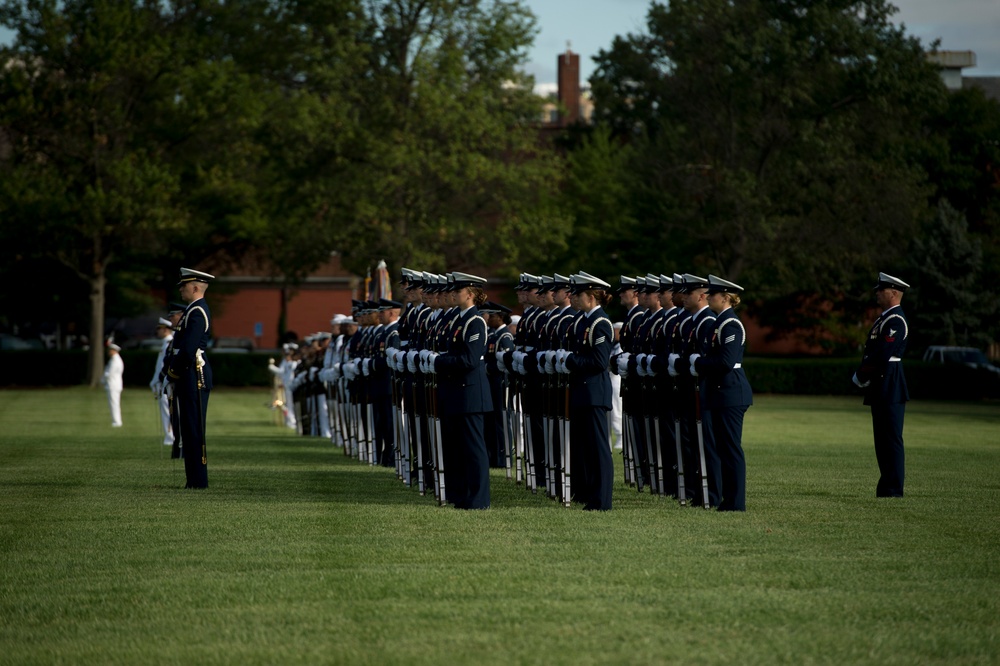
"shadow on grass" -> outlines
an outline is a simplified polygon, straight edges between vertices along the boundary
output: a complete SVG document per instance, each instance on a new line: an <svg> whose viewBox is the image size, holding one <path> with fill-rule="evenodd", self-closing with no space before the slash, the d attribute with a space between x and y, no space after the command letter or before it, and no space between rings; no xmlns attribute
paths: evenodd
<svg viewBox="0 0 1000 666"><path fill-rule="evenodd" d="M315 503L385 506L423 506L427 508L439 508L431 488L421 497L416 486L410 487L397 480L393 469L369 465L345 458L339 453L335 463L330 463L329 452L303 451L296 454L295 466L301 464L304 468L277 470L270 466L220 464L209 468L210 487L205 491L183 489L184 474L181 466L177 485L157 484L146 487L155 492L180 493L206 493L214 498L237 501L244 500L274 504ZM535 495L505 478L491 475L491 505L495 508L519 508L565 510L561 505L540 493ZM317 460L326 469L315 469ZM276 457L267 451L266 458ZM299 453L306 454L304 458L299 458ZM440 508L452 508L450 504Z"/></svg>

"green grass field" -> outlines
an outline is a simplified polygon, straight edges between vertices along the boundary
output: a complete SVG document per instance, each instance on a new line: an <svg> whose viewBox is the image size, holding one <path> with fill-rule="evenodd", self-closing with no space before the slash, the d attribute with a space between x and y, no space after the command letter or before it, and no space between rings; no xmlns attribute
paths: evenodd
<svg viewBox="0 0 1000 666"><path fill-rule="evenodd" d="M209 410L209 490L185 491L182 465L163 456L149 393L127 388L123 401L125 428L111 430L103 392L75 389L0 391L0 663L484 664L716 664L969 664L1000 663L1000 406L911 402L906 420L907 497L901 500L874 499L876 472L868 411L855 399L760 396L747 417L744 442L748 461L748 513L707 513L616 486L612 513L587 513L529 495L494 472L491 510L468 513L441 507L396 482L388 471L348 460L325 441L296 437L274 423L263 391L216 391Z"/></svg>

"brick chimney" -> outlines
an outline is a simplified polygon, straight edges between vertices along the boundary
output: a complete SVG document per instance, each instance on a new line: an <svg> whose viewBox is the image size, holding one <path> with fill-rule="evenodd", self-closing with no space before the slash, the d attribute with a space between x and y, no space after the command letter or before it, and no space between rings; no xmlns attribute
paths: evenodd
<svg viewBox="0 0 1000 666"><path fill-rule="evenodd" d="M574 53L567 46L567 51L558 57L558 99L562 110L559 117L559 124L564 127L580 121L580 77L579 55Z"/></svg>

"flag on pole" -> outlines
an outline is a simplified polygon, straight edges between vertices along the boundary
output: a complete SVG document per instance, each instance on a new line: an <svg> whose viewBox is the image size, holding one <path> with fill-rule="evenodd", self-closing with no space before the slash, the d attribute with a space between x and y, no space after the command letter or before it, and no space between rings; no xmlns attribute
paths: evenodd
<svg viewBox="0 0 1000 666"><path fill-rule="evenodd" d="M375 297L371 300L386 299L391 299L392 294L391 291L390 277L384 260L380 260L376 267L375 286Z"/></svg>
<svg viewBox="0 0 1000 666"><path fill-rule="evenodd" d="M364 300L368 301L372 300L371 295L371 286L372 280L371 269L369 265L367 272L364 282Z"/></svg>

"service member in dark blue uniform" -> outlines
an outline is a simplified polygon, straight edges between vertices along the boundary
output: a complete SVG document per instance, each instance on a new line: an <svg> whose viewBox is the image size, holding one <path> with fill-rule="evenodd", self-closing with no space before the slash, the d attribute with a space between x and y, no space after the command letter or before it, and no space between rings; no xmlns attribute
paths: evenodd
<svg viewBox="0 0 1000 666"><path fill-rule="evenodd" d="M205 354L211 335L211 315L204 295L213 276L206 273L182 267L178 287L182 300L187 304L174 339L172 353L166 362L167 368L167 379L172 387L186 474L186 488L208 488L205 425L210 391L213 387L211 367Z"/></svg>
<svg viewBox="0 0 1000 666"><path fill-rule="evenodd" d="M679 352L671 353L668 359L668 372L678 384L689 423L687 429L689 440L683 448L686 488L689 494L693 491L694 506L704 505L708 508L718 507L721 499L721 466L715 445L711 410L704 399L707 387L704 378L692 376L690 359L692 355L707 355L717 320L707 303L708 280L685 272L683 276L684 306L689 315L678 324L680 336ZM697 423L701 422L701 437L699 441ZM707 502L705 496L705 481L707 481ZM704 471L701 464L702 453L704 457ZM703 472L706 479L700 479Z"/></svg>
<svg viewBox="0 0 1000 666"><path fill-rule="evenodd" d="M608 370L610 355L614 339L612 324L602 307L611 301L609 284L585 272L571 276L571 300L573 308L581 313L573 322L568 332L567 349L556 351L558 371L569 375L569 401L573 417L570 422L570 449L571 487L575 501L582 502L585 510L610 510L612 506L613 464L610 448L608 412L611 408L611 384Z"/></svg>
<svg viewBox="0 0 1000 666"><path fill-rule="evenodd" d="M403 305L397 301L381 298L378 302L377 316L381 326L374 335L370 356L363 361L363 374L368 377L372 404L375 440L375 463L385 467L395 467L395 424L393 416L393 377L387 361L386 350L398 348L400 343L398 319Z"/></svg>
<svg viewBox="0 0 1000 666"><path fill-rule="evenodd" d="M489 460L486 448L483 414L493 408L486 374L484 356L488 334L486 322L475 307L486 302L486 296L482 287L486 279L455 271L451 288L455 293L454 301L458 314L443 331L447 346L444 352L424 351L420 353L426 371L437 374L442 427L442 440L445 444L445 470L455 470L454 481L446 489L448 501L461 509L484 509L490 506Z"/></svg>
<svg viewBox="0 0 1000 666"><path fill-rule="evenodd" d="M875 291L876 302L883 310L872 326L864 350L862 361L853 378L854 383L865 390L864 404L871 407L875 450L880 476L876 490L876 497L902 497L905 477L903 435L905 405L909 396L901 361L906 348L908 333L908 325L900 304L903 292L910 286L898 278L880 272Z"/></svg>
<svg viewBox="0 0 1000 666"><path fill-rule="evenodd" d="M497 363L497 352L505 352L514 349L513 335L509 330L511 309L501 304L488 301L480 309L480 313L485 317L489 331L485 357L486 369L494 409L484 415L485 434L490 466L501 468L506 467L506 447L504 435L504 424L508 407L505 398L506 375Z"/></svg>
<svg viewBox="0 0 1000 666"><path fill-rule="evenodd" d="M721 470L720 483L721 499L718 506L718 511L746 511L746 464L741 442L744 416L752 401L752 392L742 366L746 337L745 329L733 310L740 302L741 286L709 274L707 303L716 316L716 324L709 346L704 355L693 354L690 361L692 374L703 378L705 389L705 403L712 420L712 430Z"/></svg>

